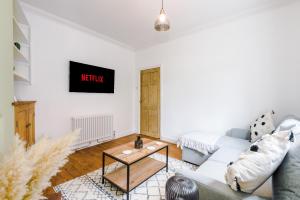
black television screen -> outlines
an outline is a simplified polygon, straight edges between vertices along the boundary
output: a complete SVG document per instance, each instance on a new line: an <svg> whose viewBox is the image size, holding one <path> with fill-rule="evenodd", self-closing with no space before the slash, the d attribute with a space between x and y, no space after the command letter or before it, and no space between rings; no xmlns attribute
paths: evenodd
<svg viewBox="0 0 300 200"><path fill-rule="evenodd" d="M98 93L114 93L114 81L115 71L111 69L104 68L80 63L72 61L70 61L69 87L69 91L72 92Z"/></svg>

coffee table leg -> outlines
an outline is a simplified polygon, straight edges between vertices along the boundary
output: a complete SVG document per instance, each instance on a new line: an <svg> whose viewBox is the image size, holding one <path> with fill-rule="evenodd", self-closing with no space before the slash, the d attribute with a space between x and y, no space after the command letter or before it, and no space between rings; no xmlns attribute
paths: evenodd
<svg viewBox="0 0 300 200"><path fill-rule="evenodd" d="M102 184L104 184L104 178L103 175L104 177L105 167L105 153L103 153L102 158Z"/></svg>
<svg viewBox="0 0 300 200"><path fill-rule="evenodd" d="M168 145L166 148L166 172L168 172Z"/></svg>
<svg viewBox="0 0 300 200"><path fill-rule="evenodd" d="M127 200L129 200L129 194L130 190L129 192L130 178L130 165L127 165Z"/></svg>

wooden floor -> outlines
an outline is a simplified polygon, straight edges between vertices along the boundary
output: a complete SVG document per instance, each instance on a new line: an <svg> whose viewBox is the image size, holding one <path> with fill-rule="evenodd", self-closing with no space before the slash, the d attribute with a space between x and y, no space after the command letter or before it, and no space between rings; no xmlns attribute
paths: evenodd
<svg viewBox="0 0 300 200"><path fill-rule="evenodd" d="M102 167L102 152L107 149L132 141L136 140L136 134L131 135L114 140L104 143L88 148L77 151L69 156L69 161L61 170L56 176L51 179L52 186L44 191L45 196L50 199L54 200L60 199L60 195L55 193L52 187L72 179L81 176L98 169ZM169 149L169 156L177 159L181 159L181 149L177 148L175 144L170 144ZM114 161L108 158L106 162L107 164L111 164ZM164 150L161 152L164 153Z"/></svg>

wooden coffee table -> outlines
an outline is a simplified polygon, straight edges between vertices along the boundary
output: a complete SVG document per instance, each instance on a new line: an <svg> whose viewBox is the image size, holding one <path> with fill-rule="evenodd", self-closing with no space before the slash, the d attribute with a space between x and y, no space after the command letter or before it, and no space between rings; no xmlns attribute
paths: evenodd
<svg viewBox="0 0 300 200"><path fill-rule="evenodd" d="M102 177L102 185L105 179L114 185L122 191L127 194L127 200L129 199L129 192L138 186L158 172L164 168L168 171L168 144L154 140L148 139L143 138L144 145L142 149L134 149L134 142L132 142L116 147L103 151L103 156ZM105 174L105 158L106 156L124 164L124 166L118 168L112 172ZM166 163L159 161L149 157L151 155L163 149L167 150L166 151ZM126 150L130 150L133 152L127 155L121 152ZM151 146L156 148L154 149L147 149Z"/></svg>

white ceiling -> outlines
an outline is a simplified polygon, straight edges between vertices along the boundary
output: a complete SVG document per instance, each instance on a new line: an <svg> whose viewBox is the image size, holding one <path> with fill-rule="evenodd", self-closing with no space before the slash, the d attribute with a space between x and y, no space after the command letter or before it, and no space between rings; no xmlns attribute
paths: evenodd
<svg viewBox="0 0 300 200"><path fill-rule="evenodd" d="M170 19L171 25L171 31L164 33L154 31L154 21L159 13L161 5L161 0L21 0L24 2L62 18L66 19L85 27L121 43L134 49L141 49L163 42L167 41L202 28L211 24L218 23L227 19L236 17L254 12L271 7L286 4L293 0L165 0L165 9Z"/></svg>

